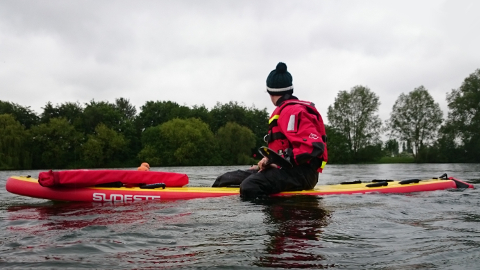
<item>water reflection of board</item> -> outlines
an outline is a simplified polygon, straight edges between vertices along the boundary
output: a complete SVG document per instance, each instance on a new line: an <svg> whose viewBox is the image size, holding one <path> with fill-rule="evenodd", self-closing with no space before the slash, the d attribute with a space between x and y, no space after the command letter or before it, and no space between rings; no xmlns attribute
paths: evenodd
<svg viewBox="0 0 480 270"><path fill-rule="evenodd" d="M138 187L122 187L118 188L106 187L62 188L54 188L42 187L35 178L17 176L13 176L7 179L6 187L7 191L19 195L44 199L64 201L104 202L106 201L123 202L127 202L143 200L170 200L215 197L237 195L239 194L239 188L229 187L172 187L148 189L142 189ZM350 194L383 193L403 193L429 191L460 188L474 188L472 185L452 177L448 178L446 176L442 178L422 179L410 179L401 181L387 180L377 180L367 183L362 183L358 181L346 182L335 185L318 185L312 190L285 192L272 195L273 196L312 195L324 196L327 195Z"/></svg>

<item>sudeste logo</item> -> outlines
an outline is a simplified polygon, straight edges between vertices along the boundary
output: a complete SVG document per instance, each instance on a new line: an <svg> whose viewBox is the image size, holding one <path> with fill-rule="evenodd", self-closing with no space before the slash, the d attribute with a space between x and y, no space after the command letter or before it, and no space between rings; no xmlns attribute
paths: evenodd
<svg viewBox="0 0 480 270"><path fill-rule="evenodd" d="M110 194L108 195L104 193L93 193L93 201L98 202L129 202L147 200L160 200L161 196L147 195L132 195L114 194Z"/></svg>

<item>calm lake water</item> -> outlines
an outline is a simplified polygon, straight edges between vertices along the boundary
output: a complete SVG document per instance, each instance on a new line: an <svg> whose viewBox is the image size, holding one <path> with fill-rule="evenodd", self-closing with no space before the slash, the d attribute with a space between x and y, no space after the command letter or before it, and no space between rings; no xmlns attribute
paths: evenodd
<svg viewBox="0 0 480 270"><path fill-rule="evenodd" d="M0 269L230 269L302 268L321 269L480 269L480 164L384 164L379 165L328 165L319 180L319 184L331 184L352 180L427 178L438 177L444 173L476 185L478 189L440 191L406 194L380 194L327 196L323 197L305 196L271 199L259 202L246 202L236 196L176 201L103 204L89 203L57 203L10 194L5 189L6 178L12 175L31 175L37 178L39 171L0 171ZM153 168L153 170L181 172L190 175L190 186L210 186L218 175L226 171L247 168L246 167L197 167Z"/></svg>

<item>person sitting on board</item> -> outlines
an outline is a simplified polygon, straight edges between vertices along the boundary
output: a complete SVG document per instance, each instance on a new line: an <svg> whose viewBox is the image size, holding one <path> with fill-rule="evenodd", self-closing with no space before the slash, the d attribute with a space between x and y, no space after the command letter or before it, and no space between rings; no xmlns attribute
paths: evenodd
<svg viewBox="0 0 480 270"><path fill-rule="evenodd" d="M286 191L310 190L318 183L318 172L322 171L327 161L328 156L326 143L327 139L324 124L320 114L311 102L301 101L293 95L292 75L287 71L286 63L280 62L269 74L266 81L268 93L272 102L276 107L269 120L268 133L265 137L268 147L293 164L292 168L280 167L275 164L270 164L265 157L249 170L239 170L226 173L218 177L212 187L240 185L240 195L244 198L254 198Z"/></svg>

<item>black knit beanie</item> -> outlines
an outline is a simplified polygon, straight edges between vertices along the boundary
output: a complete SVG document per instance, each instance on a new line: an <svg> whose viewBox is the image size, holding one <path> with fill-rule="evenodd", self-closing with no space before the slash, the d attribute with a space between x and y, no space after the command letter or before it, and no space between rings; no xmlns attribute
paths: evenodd
<svg viewBox="0 0 480 270"><path fill-rule="evenodd" d="M287 71L287 67L285 63L279 62L276 67L276 69L271 71L267 78L266 82L267 88L267 92L271 95L278 96L282 96L285 94L292 94L293 92L292 78L291 74Z"/></svg>

